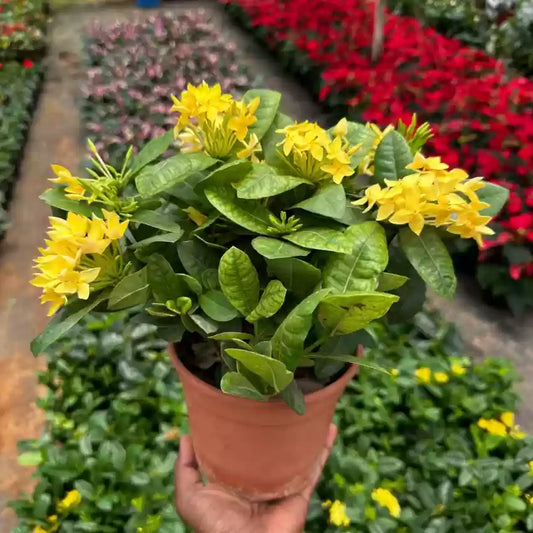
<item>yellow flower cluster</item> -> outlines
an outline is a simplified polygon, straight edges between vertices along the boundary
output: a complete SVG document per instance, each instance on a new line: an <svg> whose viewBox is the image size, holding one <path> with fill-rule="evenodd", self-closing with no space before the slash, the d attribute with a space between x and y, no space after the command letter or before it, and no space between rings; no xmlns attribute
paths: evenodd
<svg viewBox="0 0 533 533"><path fill-rule="evenodd" d="M179 113L177 124L174 130L175 134L181 145L182 152L198 152L203 151L213 157L224 159L234 155L240 158L250 158L256 162L255 152L262 151L256 134L249 135L249 127L257 121L255 114L260 103L260 98L255 98L248 103L241 100L236 102L230 94L223 94L219 83L210 88L205 81L198 86L188 85L187 89L181 92L181 100L172 95L173 104L171 111Z"/></svg>
<svg viewBox="0 0 533 533"><path fill-rule="evenodd" d="M304 122L291 125L275 131L284 135L284 139L277 145L283 147L283 154L288 165L294 170L295 174L312 181L318 181L326 179L331 179L338 184L342 182L343 178L354 174L354 169L350 167L350 157L357 151L360 145L351 147L346 137L347 131L347 119L342 119L333 129L333 140L325 130L315 123Z"/></svg>
<svg viewBox="0 0 533 533"><path fill-rule="evenodd" d="M66 514L76 507L81 504L82 498L78 490L73 490L68 492L64 498L57 503L56 509L59 514ZM60 524L57 515L52 515L47 517L47 521L50 526L46 529L39 525L36 525L33 530L33 533L55 533L59 528Z"/></svg>
<svg viewBox="0 0 533 533"><path fill-rule="evenodd" d="M372 499L377 502L381 506L387 508L391 516L398 518L401 512L401 508L399 503L397 499L389 490L382 488L378 488L373 491L371 495Z"/></svg>
<svg viewBox="0 0 533 533"><path fill-rule="evenodd" d="M500 415L500 420L480 418L478 421L478 426L493 435L504 437L509 436L514 439L524 439L527 434L520 430L520 426L515 424L515 420L514 413L510 412L505 412Z"/></svg>
<svg viewBox="0 0 533 533"><path fill-rule="evenodd" d="M68 169L59 165L52 165L52 169L57 176L54 178L49 178L51 182L61 185L66 185L65 192L66 197L73 200L89 200L89 198L85 196L85 190L79 181L78 178L74 177Z"/></svg>
<svg viewBox="0 0 533 533"><path fill-rule="evenodd" d="M103 210L105 221L94 216L92 220L84 216L69 212L66 220L55 217L49 217L51 225L48 232L49 240L45 240L47 247L39 249L41 255L36 260L36 268L40 272L30 281L33 285L43 289L41 303L50 303L49 316L53 314L66 303L68 295L76 294L81 299L88 299L90 291L90 285L98 276L101 268L84 268L83 260L87 254L103 254L111 242L119 239L123 236L129 221L120 222L119 217L116 213Z"/></svg>
<svg viewBox="0 0 533 533"><path fill-rule="evenodd" d="M446 384L449 380L449 376L444 372L433 372L427 367L422 367L415 370L415 375L419 382L424 384L428 384L433 381L439 384Z"/></svg>
<svg viewBox="0 0 533 533"><path fill-rule="evenodd" d="M346 505L342 502L338 500L331 502L331 500L327 500L322 504L324 508L329 509L329 522L334 525L338 527L346 527L350 525L350 520L346 513Z"/></svg>
<svg viewBox="0 0 533 533"><path fill-rule="evenodd" d="M411 230L419 236L426 224L438 227L446 226L447 231L466 239L473 238L481 247L483 235L490 235L494 233L487 225L491 217L481 215L479 212L490 205L480 201L475 191L483 187L482 178L468 179L466 172L460 169L448 170L448 166L437 157L426 158L418 152L413 162L405 167L414 172L397 181L385 180L385 187L375 184L367 188L362 198L353 202L356 206L367 204L365 212L378 205L376 220L387 220L391 223L401 225L408 224Z"/></svg>

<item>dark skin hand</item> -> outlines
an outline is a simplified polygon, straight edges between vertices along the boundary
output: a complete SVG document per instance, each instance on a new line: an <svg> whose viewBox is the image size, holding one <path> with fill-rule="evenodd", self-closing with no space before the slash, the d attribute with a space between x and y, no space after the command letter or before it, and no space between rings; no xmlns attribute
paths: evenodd
<svg viewBox="0 0 533 533"><path fill-rule="evenodd" d="M183 435L180 442L180 452L175 468L175 501L178 512L185 522L196 533L303 533L310 499L332 448L337 432L336 426L331 424L318 467L309 484L299 493L274 502L253 503L232 493L215 483L203 484L201 479L195 454L190 436Z"/></svg>

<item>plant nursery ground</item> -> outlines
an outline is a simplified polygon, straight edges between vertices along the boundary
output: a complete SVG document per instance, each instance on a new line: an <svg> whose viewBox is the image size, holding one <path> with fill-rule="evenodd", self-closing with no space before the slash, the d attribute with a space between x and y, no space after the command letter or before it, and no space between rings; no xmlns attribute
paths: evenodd
<svg viewBox="0 0 533 533"><path fill-rule="evenodd" d="M149 16L154 12L139 11L128 5L77 7L56 12L48 30L48 52L45 61L45 79L41 96L34 117L10 208L11 224L0 247L0 532L9 532L17 523L14 512L6 507L8 501L32 489L31 470L17 465L17 441L40 437L45 413L33 403L51 384L38 385L35 371L45 368L45 361L31 357L29 343L46 321L35 290L29 284L32 260L46 232L48 209L37 197L47 186L50 164L57 163L75 169L85 156L84 137L87 129L81 118L79 102L83 99L82 88L87 81L82 35L97 20L104 24ZM450 303L431 296L429 306L440 311L447 320L455 324L466 346L462 351L480 361L484 358L503 357L513 362L522 381L516 387L522 398L533 398L533 315L512 318L509 312L485 305L469 280L460 283L457 299ZM324 112L314 101L310 93L226 14L222 5L213 2L186 0L165 3L165 9L177 15L188 9L204 9L225 39L236 43L244 64L261 85L282 92L285 111L298 119L324 120ZM349 479L343 474L353 467L365 471L373 461L388 472L405 471L400 481L389 480L389 490L405 490L407 513L423 513L411 484L419 483L421 492L430 490L416 476L421 467L412 456L400 464L382 455L376 458L369 451L376 443L358 440L352 435L343 435L344 443L357 449L367 463L354 466L348 457L339 452L332 467L339 473L335 479L331 470L320 488L322 497L354 498L365 509L360 483L368 479ZM432 417L452 416L445 404L474 387L482 395L487 394L477 380L494 383L494 392L507 391L502 399L490 398L491 405L498 403L504 410L513 408L514 400L508 390L506 367L496 364L473 369L467 390L455 385L442 395L438 387L410 395L414 383L407 378L388 388L389 399L383 398L380 409L392 409L394 403L409 411L421 426L434 422L419 413L423 405L432 404ZM398 346L381 346L394 361L402 349L437 354L452 348L448 338L449 329L436 319L418 323L414 340L399 330L391 334ZM453 512L471 514L476 500L468 491L469 477L478 475L466 464L469 459L466 450L463 456L454 456L458 490L464 492L465 508ZM344 406L340 420L360 432L385 432L386 421L368 420L357 426L349 406ZM533 404L525 401L517 412L522 428L533 432ZM368 392L381 378L369 378L362 381L363 398L357 408L369 410L375 408ZM318 503L308 531L327 531ZM435 486L433 506L450 497L451 485ZM92 337L73 339L71 346L98 349L99 340ZM408 427L404 419L398 418L386 429L392 434ZM445 477L444 470L452 467L435 463L431 475L436 479ZM457 436L458 440L471 431L467 422L462 419ZM111 331L124 325L120 316L114 325L93 327ZM162 394L162 410L174 401L172 394ZM463 444L443 441L441 445L456 452ZM521 507L513 512L524 513L520 504L506 494L509 506ZM465 412L475 413L479 406L462 402ZM61 380L66 368L54 368L55 376ZM390 523L384 517L383 528L374 531L389 531ZM181 421L169 417L164 423L181 425ZM487 504L487 512L502 502L492 501ZM495 481L485 475L483 483L488 487ZM392 438L391 446L411 446L410 442L394 443ZM400 372L410 373L414 368L403 368L398 360ZM62 405L46 410L57 415ZM422 354L416 364L429 364ZM363 519L353 514L351 518L354 524ZM519 522L533 521L524 514ZM436 521L434 531L444 531ZM167 453L176 443L162 448ZM424 456L427 451L420 447L419 455ZM23 508L19 514L32 514ZM513 453L506 448L502 456ZM133 369L143 373L145 367ZM158 531L146 528L137 531Z"/></svg>

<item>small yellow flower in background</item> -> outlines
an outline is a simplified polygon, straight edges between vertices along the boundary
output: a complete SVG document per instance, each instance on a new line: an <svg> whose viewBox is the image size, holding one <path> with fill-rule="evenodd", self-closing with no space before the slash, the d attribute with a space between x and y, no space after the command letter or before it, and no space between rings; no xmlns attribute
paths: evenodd
<svg viewBox="0 0 533 533"><path fill-rule="evenodd" d="M381 506L387 508L391 516L396 518L400 516L401 510L400 504L397 499L389 490L382 488L378 488L373 491L371 495L372 499L377 502Z"/></svg>
<svg viewBox="0 0 533 533"><path fill-rule="evenodd" d="M421 367L416 370L415 373L416 378L423 384L427 384L431 382L431 370L427 367Z"/></svg>
<svg viewBox="0 0 533 533"><path fill-rule="evenodd" d="M458 363L453 363L451 366L451 371L453 374L458 376L463 375L466 373L466 368L462 365Z"/></svg>
<svg viewBox="0 0 533 533"><path fill-rule="evenodd" d="M51 165L52 169L57 176L54 178L49 178L51 182L61 185L67 185L65 189L65 196L70 199L77 200L83 199L88 200L90 198L85 196L85 190L79 181L77 177L72 176L71 172L66 168L59 165Z"/></svg>
<svg viewBox="0 0 533 533"><path fill-rule="evenodd" d="M527 436L525 432L521 431L519 425L515 425L515 417L514 413L510 412L505 412L500 415L500 419L503 423L509 430L509 436L515 439L523 439Z"/></svg>
<svg viewBox="0 0 533 533"><path fill-rule="evenodd" d="M399 374L399 370L395 368L391 368L390 371L391 376L393 377L397 377Z"/></svg>
<svg viewBox="0 0 533 533"><path fill-rule="evenodd" d="M533 505L533 495L529 494L526 494L525 497L527 501L530 505Z"/></svg>
<svg viewBox="0 0 533 533"><path fill-rule="evenodd" d="M81 503L82 499L81 495L78 490L73 490L68 492L66 496L57 504L57 511L62 514L67 512L76 507Z"/></svg>
<svg viewBox="0 0 533 533"><path fill-rule="evenodd" d="M230 94L223 94L219 84L209 87L205 81L198 86L188 85L187 89L182 91L180 100L172 94L173 105L170 111L178 113L178 120L174 129L175 137L179 140L182 152L198 152L203 151L213 157L226 159L236 154L240 158L256 158L255 154L260 148L257 137L253 134L249 135L249 127L257 121L256 112L260 104L260 98L256 97L247 103L243 100L236 101Z"/></svg>
<svg viewBox="0 0 533 533"><path fill-rule="evenodd" d="M504 424L498 420L492 419L488 419L480 418L478 421L478 426L481 428L486 430L490 434L504 437L507 436L507 430Z"/></svg>
<svg viewBox="0 0 533 533"><path fill-rule="evenodd" d="M528 464L530 470L529 474L533 476L533 461L529 461Z"/></svg>
<svg viewBox="0 0 533 533"><path fill-rule="evenodd" d="M346 527L350 525L350 520L346 514L346 505L342 502L336 499L333 503L331 500L326 500L322 505L324 509L329 509L329 522L334 525L338 527Z"/></svg>
<svg viewBox="0 0 533 533"><path fill-rule="evenodd" d="M433 375L434 378L437 383L443 384L449 382L449 377L446 373L442 372L435 372Z"/></svg>
<svg viewBox="0 0 533 533"><path fill-rule="evenodd" d="M49 530L45 529L38 525L36 525L33 530L33 533L50 533Z"/></svg>

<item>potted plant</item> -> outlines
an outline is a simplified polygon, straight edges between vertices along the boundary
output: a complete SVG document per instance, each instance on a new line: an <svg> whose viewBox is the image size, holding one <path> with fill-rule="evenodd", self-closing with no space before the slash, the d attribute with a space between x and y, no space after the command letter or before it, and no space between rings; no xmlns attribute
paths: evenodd
<svg viewBox="0 0 533 533"><path fill-rule="evenodd" d="M442 296L452 297L457 286L452 263L443 239L472 238L481 243L482 235L493 233L486 225L506 200L507 189L469 177L461 169L450 169L436 157L424 157L420 150L431 134L428 124L400 124L381 129L343 119L328 131L310 122L296 123L278 110L281 94L266 90L249 90L240 101L206 84L188 87L174 102L176 129L154 139L135 156L130 148L120 169L107 166L91 143L93 165L85 178L73 176L68 169L54 165L56 186L41 196L57 212L36 265L38 272L32 283L43 290L41 302L51 304L50 315L63 308L31 345L37 355L90 311L134 309L134 320L149 322L169 344L170 356L184 386L192 436L199 461L207 477L258 501L297 492L314 468L339 396L364 360L356 355L371 339L365 330L375 320L406 320L422 307L426 285Z"/></svg>

